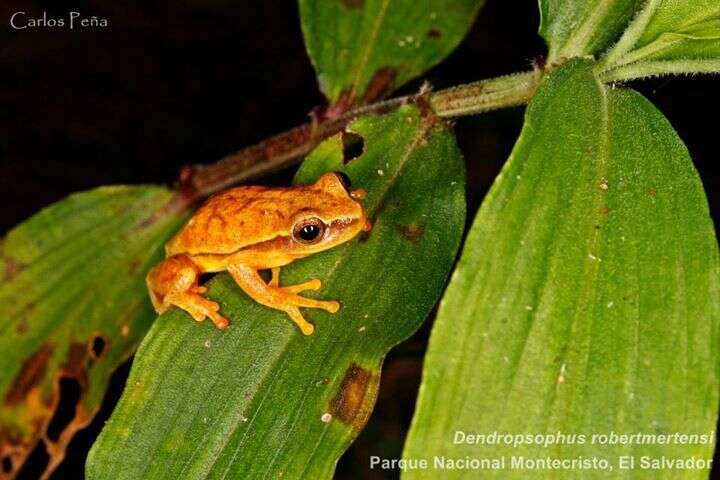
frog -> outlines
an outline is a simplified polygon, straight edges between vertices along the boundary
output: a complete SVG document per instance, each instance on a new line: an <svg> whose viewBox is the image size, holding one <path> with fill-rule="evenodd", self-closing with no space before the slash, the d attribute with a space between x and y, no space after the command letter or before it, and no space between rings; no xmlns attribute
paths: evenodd
<svg viewBox="0 0 720 480"><path fill-rule="evenodd" d="M161 314L173 307L181 308L199 323L208 317L219 330L227 329L231 322L220 313L220 305L204 296L208 289L200 283L200 275L227 271L241 290L257 303L286 313L304 335L312 335L315 327L304 318L300 308L321 309L334 314L340 309L340 302L333 300L320 300L299 295L304 291L321 289L322 281L316 278L294 285L280 286L280 269L297 260L342 244L372 228L362 201L367 193L362 189L351 190L347 176L336 171L322 174L313 184L286 187L246 186L235 187L210 197L165 245L165 259L148 272L146 282L150 298L157 313ZM260 272L271 271L269 280L264 279Z"/></svg>

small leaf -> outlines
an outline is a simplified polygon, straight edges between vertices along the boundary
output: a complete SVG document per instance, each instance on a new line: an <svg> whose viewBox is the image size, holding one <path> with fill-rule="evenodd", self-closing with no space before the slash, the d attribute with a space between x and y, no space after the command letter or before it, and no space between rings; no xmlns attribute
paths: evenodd
<svg viewBox="0 0 720 480"><path fill-rule="evenodd" d="M364 154L343 165L343 139L338 135L321 144L302 166L295 181L308 184L325 171L345 171L355 188L364 188L368 195L364 202L374 225L369 235L283 267L280 285L290 285L318 277L323 283L316 297L339 300L343 306L337 314L305 309L304 314L316 327L314 335L304 337L284 313L263 307L244 294L224 272L210 280L208 296L217 300L232 323L227 331L218 331L209 322L197 323L176 308L159 317L137 353L123 396L91 451L86 472L89 479L301 478L330 479L339 456L363 427L377 395L380 364L387 350L417 329L435 303L457 251L464 222L464 176L462 159L450 129L430 115L421 115L415 106L406 106L382 117L361 117L350 126L364 141Z"/></svg>
<svg viewBox="0 0 720 480"><path fill-rule="evenodd" d="M673 73L720 72L720 3L716 0L686 0L672 1L652 0L648 2L618 43L603 60L602 73L603 78L609 80L624 80L646 76Z"/></svg>
<svg viewBox="0 0 720 480"><path fill-rule="evenodd" d="M321 89L331 102L346 106L373 101L421 74L445 58L458 44L468 31L484 0L423 0L419 1L387 0L299 0L301 20L307 50L316 69Z"/></svg>
<svg viewBox="0 0 720 480"><path fill-rule="evenodd" d="M511 156L483 204L466 241L465 248L440 307L427 354L420 397L404 454L406 458L507 458L507 469L483 469L482 478L528 478L528 469L510 469L511 458L608 459L614 471L585 468L532 470L532 478L707 478L706 468L642 470L640 457L712 459L718 407L718 333L720 306L718 249L705 195L687 150L665 118L647 100L631 90L605 87L594 78L590 61L572 61L544 79L527 112L525 126ZM662 441L655 443L593 440L593 436L612 434L699 435L693 442ZM478 444L463 441L462 434L493 434L554 436ZM441 478L476 478L477 470L443 470ZM403 478L437 478L437 469L408 471ZM618 457L635 456L636 470L618 470ZM543 446L542 438L555 443Z"/></svg>
<svg viewBox="0 0 720 480"><path fill-rule="evenodd" d="M568 58L599 54L614 42L644 2L644 0L539 0L541 18L540 33L549 46L548 64Z"/></svg>
<svg viewBox="0 0 720 480"><path fill-rule="evenodd" d="M73 195L43 210L8 233L0 247L0 403L0 457L12 467L6 473L14 476L37 441L44 441L50 456L50 468L57 466L74 432L88 424L99 408L111 375L116 368L130 356L155 316L145 293L144 275L151 264L160 257L163 246L185 215L167 208L172 193L158 186L136 187L105 187ZM78 383L79 399L74 418L67 423L49 425L59 401L61 379Z"/></svg>

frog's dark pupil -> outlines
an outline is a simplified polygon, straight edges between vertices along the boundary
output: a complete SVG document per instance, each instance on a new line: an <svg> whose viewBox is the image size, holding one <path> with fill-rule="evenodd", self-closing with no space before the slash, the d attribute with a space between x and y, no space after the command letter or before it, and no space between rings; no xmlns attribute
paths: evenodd
<svg viewBox="0 0 720 480"><path fill-rule="evenodd" d="M300 229L299 234L300 238L306 241L311 241L315 239L319 235L320 231L319 227L317 225L309 224L304 226Z"/></svg>

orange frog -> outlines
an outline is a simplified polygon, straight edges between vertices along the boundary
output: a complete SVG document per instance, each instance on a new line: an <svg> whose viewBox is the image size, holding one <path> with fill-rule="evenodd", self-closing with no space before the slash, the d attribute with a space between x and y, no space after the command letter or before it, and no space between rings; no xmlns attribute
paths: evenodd
<svg viewBox="0 0 720 480"><path fill-rule="evenodd" d="M231 189L210 198L192 217L179 233L166 244L166 259L148 273L146 280L151 299L157 312L162 313L174 305L186 311L198 322L208 316L219 329L226 329L230 322L218 313L220 305L203 297L207 289L199 285L198 278L203 273L227 270L241 289L258 303L287 313L305 335L313 334L314 327L304 319L298 307L319 308L335 314L340 307L337 301L321 301L300 296L300 292L319 289L322 283L317 279L290 286L279 287L280 268L300 258L328 249L352 239L361 231L369 231L370 225L360 201L366 195L363 190L350 191L342 173L325 173L313 185L278 188L247 186ZM272 279L267 283L257 272L264 269L272 269Z"/></svg>

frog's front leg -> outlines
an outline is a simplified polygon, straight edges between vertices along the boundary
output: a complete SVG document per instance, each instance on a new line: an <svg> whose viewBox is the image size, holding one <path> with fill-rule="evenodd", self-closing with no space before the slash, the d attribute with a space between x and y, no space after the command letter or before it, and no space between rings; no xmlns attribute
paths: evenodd
<svg viewBox="0 0 720 480"><path fill-rule="evenodd" d="M217 303L207 299L201 295L207 291L205 287L199 286L198 281L201 270L187 255L175 255L166 259L151 270L146 277L146 281L152 302L157 312L161 314L172 306L176 306L186 311L197 321L201 321L208 316L218 329L226 329L230 322L218 313L219 307Z"/></svg>
<svg viewBox="0 0 720 480"><path fill-rule="evenodd" d="M313 325L306 321L300 312L299 307L323 309L331 313L338 312L340 305L335 301L322 301L300 296L298 293L307 290L316 290L321 287L321 282L316 279L296 285L284 287L279 287L279 269L273 269L273 277L270 282L266 283L259 274L257 270L241 264L232 264L227 267L228 271L242 290L254 300L263 305L286 312L306 336L313 333L314 329Z"/></svg>

